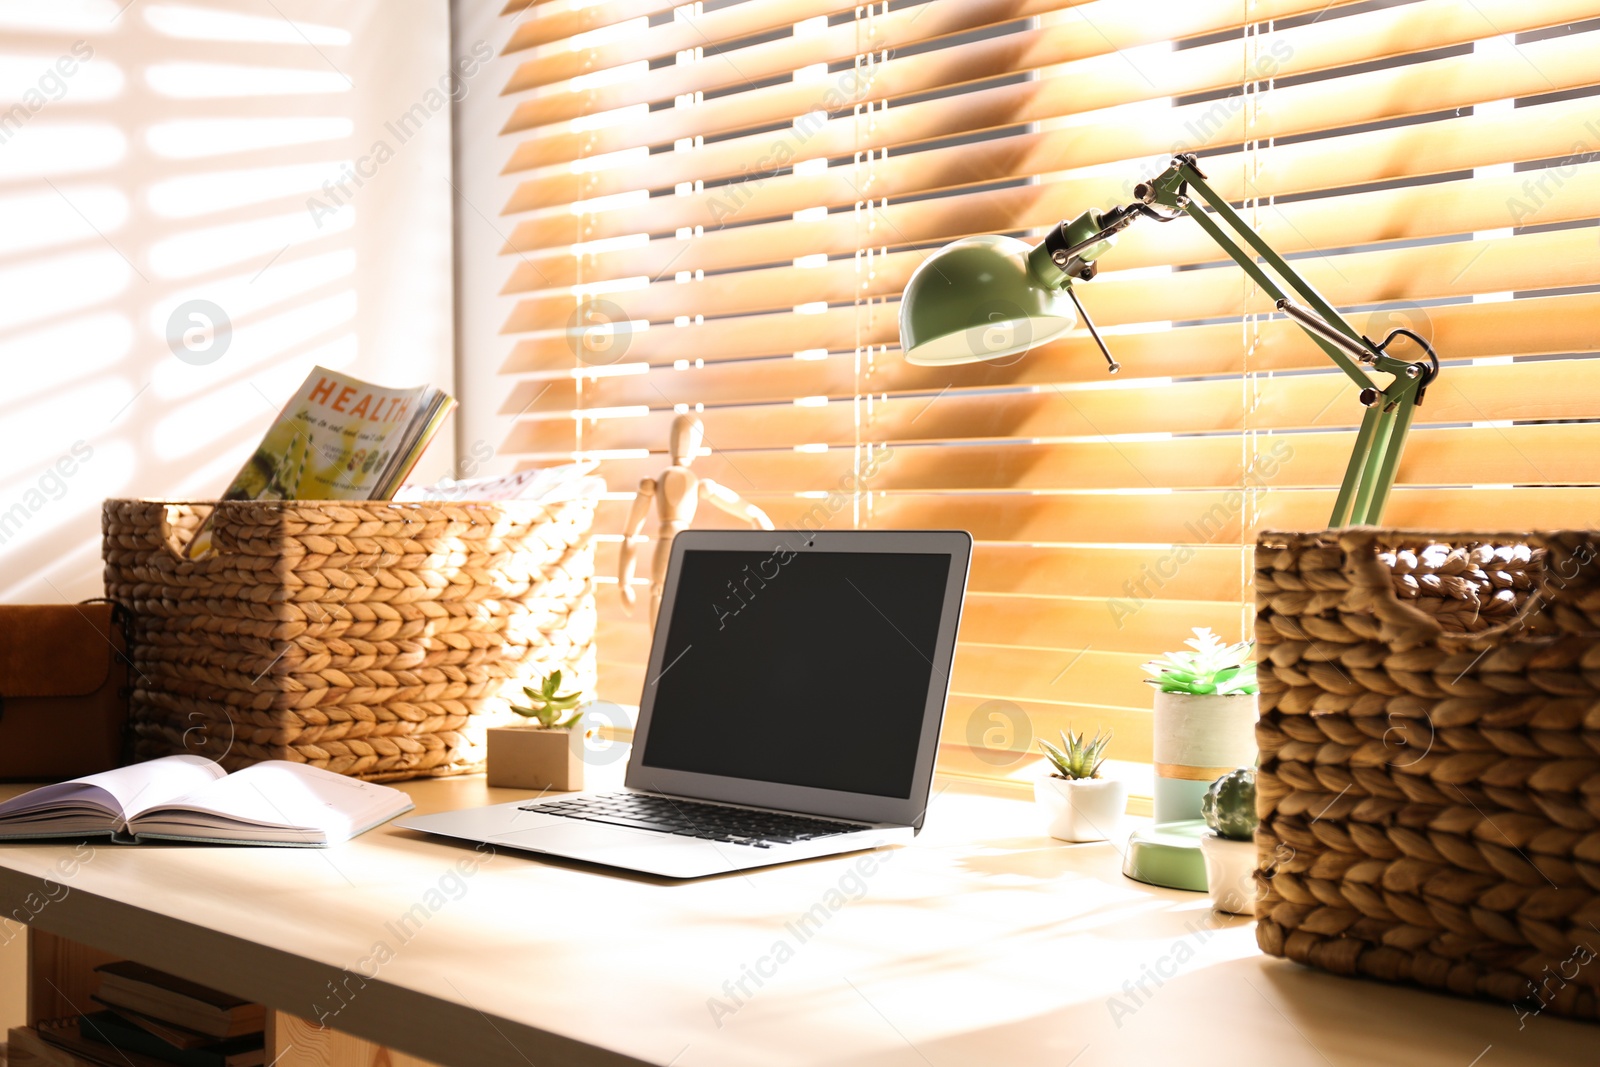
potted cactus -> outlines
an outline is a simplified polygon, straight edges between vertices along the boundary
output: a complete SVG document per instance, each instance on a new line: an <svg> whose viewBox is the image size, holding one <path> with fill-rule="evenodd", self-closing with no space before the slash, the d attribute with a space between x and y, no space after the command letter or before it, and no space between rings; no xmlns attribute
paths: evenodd
<svg viewBox="0 0 1600 1067"><path fill-rule="evenodd" d="M1156 771L1154 813L1157 824L1200 819L1200 801L1210 783L1225 769L1254 764L1256 757L1257 683L1251 643L1226 644L1207 628L1197 628L1185 651L1173 652L1144 665L1148 682L1158 690L1154 699L1153 756Z"/></svg>
<svg viewBox="0 0 1600 1067"><path fill-rule="evenodd" d="M1051 774L1034 781L1035 801L1045 815L1050 836L1063 841L1080 842L1106 840L1120 828L1127 801L1126 782L1100 776L1105 751L1112 738L1112 733L1097 731L1094 736L1062 730L1060 746L1043 739L1039 742L1051 768Z"/></svg>
<svg viewBox="0 0 1600 1067"><path fill-rule="evenodd" d="M487 781L490 786L525 789L577 790L583 788L583 730L578 729L586 706L580 691L562 692L562 672L558 669L533 686L523 687L524 704L512 703L510 710L526 719L526 723L490 728L487 732Z"/></svg>
<svg viewBox="0 0 1600 1067"><path fill-rule="evenodd" d="M1236 914L1253 915L1256 896L1253 875L1257 865L1257 850L1253 838L1257 824L1255 770L1243 767L1219 777L1208 788L1202 801L1202 815L1211 832L1199 840L1205 863L1209 890L1215 911Z"/></svg>

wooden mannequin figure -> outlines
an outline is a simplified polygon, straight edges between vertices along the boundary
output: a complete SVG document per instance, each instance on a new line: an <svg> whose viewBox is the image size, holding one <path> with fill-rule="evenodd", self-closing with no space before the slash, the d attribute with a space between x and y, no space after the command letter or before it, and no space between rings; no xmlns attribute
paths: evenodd
<svg viewBox="0 0 1600 1067"><path fill-rule="evenodd" d="M703 423L694 416L683 414L673 420L670 441L671 465L656 478L642 480L626 525L619 558L619 585L624 604L631 608L638 596L632 585L636 564L637 546L634 539L641 533L654 500L660 521L652 564L650 622L654 624L659 608L672 541L678 532L691 526L700 500L704 500L723 511L766 531L775 527L763 510L743 499L736 492L708 478L701 477L689 469L700 448L704 435Z"/></svg>

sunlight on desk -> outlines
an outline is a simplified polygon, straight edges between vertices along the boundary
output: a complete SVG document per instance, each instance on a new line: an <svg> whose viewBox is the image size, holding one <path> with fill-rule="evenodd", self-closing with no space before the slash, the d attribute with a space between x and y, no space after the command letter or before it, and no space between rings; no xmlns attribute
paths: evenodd
<svg viewBox="0 0 1600 1067"><path fill-rule="evenodd" d="M1250 921L1212 914L1205 898L1125 880L1115 845L1061 845L1035 832L1033 806L952 785L937 797L916 844L679 884L441 842L385 826L333 850L100 847L69 882L70 893L35 916L36 927L259 1000L278 1011L445 1065L672 1064L676 1067L822 1064L867 1067L985 1064L1098 1067L1182 1058L1183 1063L1232 1067L1242 1059L1298 1067L1372 1063L1375 1048L1408 1067L1465 1067L1492 1045L1494 1066L1580 1062L1594 1035L1585 1025L1543 1016L1519 1021L1510 1008L1324 975L1258 954ZM402 783L423 812L516 798L471 778ZM19 896L54 867L62 846L22 845L0 849L0 893Z"/></svg>

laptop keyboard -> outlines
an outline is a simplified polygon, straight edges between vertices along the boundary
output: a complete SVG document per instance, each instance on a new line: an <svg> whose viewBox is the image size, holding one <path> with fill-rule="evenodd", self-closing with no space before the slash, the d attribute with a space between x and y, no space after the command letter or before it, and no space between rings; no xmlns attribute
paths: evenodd
<svg viewBox="0 0 1600 1067"><path fill-rule="evenodd" d="M869 829L869 825L812 818L785 813L708 804L649 794L623 792L576 797L561 801L524 805L520 810L534 811L596 823L662 832L681 836L764 848Z"/></svg>

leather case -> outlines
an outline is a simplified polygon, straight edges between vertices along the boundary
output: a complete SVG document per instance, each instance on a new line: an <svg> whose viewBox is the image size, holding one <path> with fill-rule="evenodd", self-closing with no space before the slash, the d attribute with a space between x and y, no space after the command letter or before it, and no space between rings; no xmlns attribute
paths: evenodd
<svg viewBox="0 0 1600 1067"><path fill-rule="evenodd" d="M107 602L73 605L0 605L0 779L72 778L114 768L122 763L129 702L129 663L120 607Z"/></svg>

